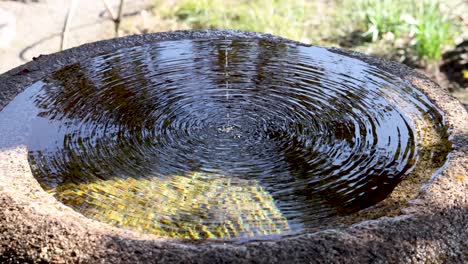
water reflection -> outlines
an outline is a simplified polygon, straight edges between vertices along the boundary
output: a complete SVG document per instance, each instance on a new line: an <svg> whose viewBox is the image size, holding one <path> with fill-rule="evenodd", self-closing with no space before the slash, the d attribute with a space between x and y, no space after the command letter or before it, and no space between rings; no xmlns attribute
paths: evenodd
<svg viewBox="0 0 468 264"><path fill-rule="evenodd" d="M212 237L246 237L297 231L316 226L338 215L353 213L383 200L418 163L417 137L412 117L425 114L437 126L441 126L437 112L424 96L398 79L360 61L332 53L320 48L277 44L260 40L208 40L164 42L127 49L93 58L85 62L68 66L51 75L35 98L40 114L34 119L33 134L29 145L31 166L38 181L61 201L87 216L117 225L166 236L199 238Z"/></svg>

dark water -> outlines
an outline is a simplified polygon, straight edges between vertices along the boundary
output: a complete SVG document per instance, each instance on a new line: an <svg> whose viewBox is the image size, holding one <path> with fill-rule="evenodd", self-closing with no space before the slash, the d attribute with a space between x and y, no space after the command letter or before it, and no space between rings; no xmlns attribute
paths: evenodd
<svg viewBox="0 0 468 264"><path fill-rule="evenodd" d="M195 238L218 237L247 237L294 232L318 226L337 216L350 214L375 204L387 197L399 182L417 166L419 145L416 118L429 127L443 126L439 113L423 95L397 78L363 62L330 52L321 48L274 44L258 40L210 40L165 42L127 49L93 58L64 68L50 76L34 101L40 113L34 120L32 135L29 146L31 167L40 184L60 200L86 216L119 226L165 236Z"/></svg>

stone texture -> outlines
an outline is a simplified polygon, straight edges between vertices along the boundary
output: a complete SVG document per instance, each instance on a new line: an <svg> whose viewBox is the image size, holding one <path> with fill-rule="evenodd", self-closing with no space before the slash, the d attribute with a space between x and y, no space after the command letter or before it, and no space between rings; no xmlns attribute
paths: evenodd
<svg viewBox="0 0 468 264"><path fill-rule="evenodd" d="M102 263L468 263L468 113L460 103L428 78L400 64L345 50L329 49L331 51L360 59L399 76L425 93L445 114L446 121L451 129L453 151L442 172L423 187L418 197L410 202L401 215L366 221L341 229L330 229L312 233L296 235L275 240L238 242L226 241L186 241L160 238L113 227L87 218L59 203L50 195L43 191L31 173L27 159L27 149L22 145L0 146L0 263L45 262L61 263L67 262ZM235 31L179 31L175 32L133 36L92 43L51 55L42 56L31 62L10 71L0 76L0 110L29 85L66 65L121 48L166 40L220 38L261 38L276 42L293 42L275 36ZM1 131L0 137L5 137L7 132Z"/></svg>

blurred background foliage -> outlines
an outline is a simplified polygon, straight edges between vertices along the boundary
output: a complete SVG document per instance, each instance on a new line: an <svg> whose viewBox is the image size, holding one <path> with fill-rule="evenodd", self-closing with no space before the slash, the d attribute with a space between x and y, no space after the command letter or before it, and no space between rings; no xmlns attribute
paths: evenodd
<svg viewBox="0 0 468 264"><path fill-rule="evenodd" d="M463 40L462 32L467 22L465 17L468 10L465 1L451 0L444 1L434 0L366 0L322 1L300 0L170 0L156 2L152 12L159 21L155 26L170 27L167 29L200 29L209 28L236 29L269 33L304 42L322 45L342 46L370 52L380 50L401 61L414 60L421 64L429 63L440 59L443 52Z"/></svg>
<svg viewBox="0 0 468 264"><path fill-rule="evenodd" d="M468 59L468 3L464 0L333 0L327 1L315 0L168 0L164 1L155 1L153 7L141 16L138 27L135 21L129 23L127 28L138 28L138 33L184 29L236 29L268 33L315 45L341 47L398 61L423 71L440 84L452 91L466 88L468 79L467 63Z"/></svg>

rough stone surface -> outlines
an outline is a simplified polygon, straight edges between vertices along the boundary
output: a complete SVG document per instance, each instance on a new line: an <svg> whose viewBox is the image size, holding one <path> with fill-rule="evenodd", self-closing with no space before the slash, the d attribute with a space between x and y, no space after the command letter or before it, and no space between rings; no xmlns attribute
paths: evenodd
<svg viewBox="0 0 468 264"><path fill-rule="evenodd" d="M344 50L330 49L331 51L360 59L399 76L425 93L445 114L446 122L450 126L453 144L453 151L446 165L438 176L425 185L418 197L410 202L401 215L362 222L343 229L330 229L312 233L296 235L272 241L253 241L245 242L213 241L195 242L161 238L117 228L86 218L58 202L50 195L43 191L30 172L25 146L0 146L0 263L47 262L59 263L70 262L97 263L340 263L468 263L468 113L460 103L428 78L400 64ZM219 38L241 39L246 38L260 38L278 42L293 42L273 36L235 31L180 31L176 32L133 36L92 43L37 59L0 76L0 110L29 85L66 65L121 48L166 40ZM1 130L0 137L6 136Z"/></svg>

